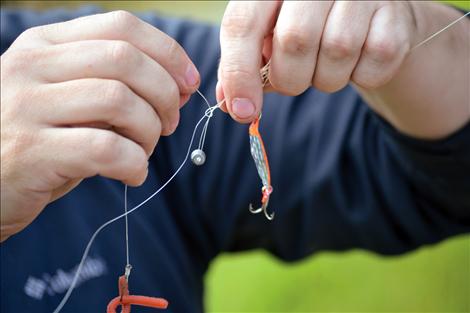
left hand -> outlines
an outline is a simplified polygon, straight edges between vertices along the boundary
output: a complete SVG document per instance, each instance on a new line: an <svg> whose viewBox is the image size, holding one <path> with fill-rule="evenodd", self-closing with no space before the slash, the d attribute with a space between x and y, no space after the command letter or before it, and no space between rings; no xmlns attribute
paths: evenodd
<svg viewBox="0 0 470 313"><path fill-rule="evenodd" d="M332 92L342 89L350 82L369 90L383 86L393 78L400 68L415 42L416 25L412 4L405 1L291 1L280 2L256 1L250 2L234 1L229 3L224 15L221 28L221 60L219 70L219 81L216 92L219 100L225 97L227 101L225 108L235 120L244 123L252 121L261 111L263 92L259 73L259 69L271 58L271 64L269 77L271 85L274 90L287 95L299 95L312 85L321 91Z"/></svg>

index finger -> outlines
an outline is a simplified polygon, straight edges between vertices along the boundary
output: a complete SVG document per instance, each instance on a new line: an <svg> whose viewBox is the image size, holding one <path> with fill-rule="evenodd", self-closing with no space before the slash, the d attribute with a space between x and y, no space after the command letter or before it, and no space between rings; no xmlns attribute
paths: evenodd
<svg viewBox="0 0 470 313"><path fill-rule="evenodd" d="M228 4L222 21L220 37L221 49L221 59L219 69L219 78L230 115L239 122L249 122L259 114L262 103L262 86L259 72L261 65L263 40L273 26L279 2L273 1L233 1Z"/></svg>
<svg viewBox="0 0 470 313"><path fill-rule="evenodd" d="M173 39L161 31L131 14L125 11L115 11L107 13L87 16L64 22L37 27L27 31L25 41L29 41L29 45L37 45L42 43L57 44L61 44L75 41L92 40L119 40L128 42L146 54L160 64L175 80L180 90L180 94L189 94L194 93L200 82L200 77L196 68L181 46ZM31 36L38 37L41 40L31 41Z"/></svg>

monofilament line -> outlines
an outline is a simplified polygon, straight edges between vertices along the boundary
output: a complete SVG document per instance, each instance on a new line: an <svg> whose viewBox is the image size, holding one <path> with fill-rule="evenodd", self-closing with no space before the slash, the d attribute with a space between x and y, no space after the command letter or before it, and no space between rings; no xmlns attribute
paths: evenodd
<svg viewBox="0 0 470 313"><path fill-rule="evenodd" d="M210 118L208 118L205 123L202 130L200 138L199 137L198 149L203 150L204 145L207 132L208 125L210 120ZM211 107L209 102L205 96L198 90L195 91L202 97L202 98L208 107L209 108ZM220 105L226 100L222 100L219 104Z"/></svg>
<svg viewBox="0 0 470 313"><path fill-rule="evenodd" d="M143 201L131 209L124 213L108 221L103 224L95 231L87 244L81 259L74 276L73 280L66 293L57 307L54 311L54 313L59 313L68 300L72 292L75 287L82 270L85 261L88 256L91 247L95 239L100 232L105 228L111 224L122 218L127 216L141 207L162 191L176 176L181 170L184 166L190 154L196 132L199 126L205 118L209 118L212 117L214 111L219 108L222 102L208 108L205 112L204 116L198 121L194 128L188 147L186 154L181 164L170 178L159 188L147 198Z"/></svg>
<svg viewBox="0 0 470 313"><path fill-rule="evenodd" d="M124 195L124 203L125 223L125 239L126 255L126 259L125 274L126 280L128 280L132 267L130 263L129 248L129 237L128 216L128 201L127 197L128 193L128 186L129 185L125 184Z"/></svg>
<svg viewBox="0 0 470 313"><path fill-rule="evenodd" d="M441 33L445 31L449 28L463 19L470 14L470 11L457 19L446 26L430 36L413 47L412 50L413 50L423 45Z"/></svg>

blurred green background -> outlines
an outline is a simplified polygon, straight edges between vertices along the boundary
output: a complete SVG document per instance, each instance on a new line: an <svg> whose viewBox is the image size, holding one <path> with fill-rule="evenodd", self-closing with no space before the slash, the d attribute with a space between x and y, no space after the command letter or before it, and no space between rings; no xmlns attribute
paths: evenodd
<svg viewBox="0 0 470 313"><path fill-rule="evenodd" d="M398 257L383 257L361 251L355 251L339 253L321 253L301 262L290 264L283 263L261 251L222 255L213 263L206 277L206 307L209 312L470 312L470 236L460 236L435 246L425 247L415 252ZM219 22L223 14L226 2L221 1L72 1L2 1L2 5L19 5L40 8L59 6L76 6L93 3L109 9L123 9L131 11L153 10L168 15L180 16L214 22ZM445 1L464 8L470 9L470 1Z"/></svg>

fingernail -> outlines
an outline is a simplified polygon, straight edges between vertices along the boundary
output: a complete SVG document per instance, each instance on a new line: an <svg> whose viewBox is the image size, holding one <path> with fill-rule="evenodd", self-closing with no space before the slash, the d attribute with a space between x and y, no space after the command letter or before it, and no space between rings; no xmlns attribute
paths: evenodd
<svg viewBox="0 0 470 313"><path fill-rule="evenodd" d="M199 80L199 76L197 71L192 64L189 64L186 71L185 76L185 81L188 87L191 87L196 86Z"/></svg>
<svg viewBox="0 0 470 313"><path fill-rule="evenodd" d="M248 99L244 98L235 98L232 102L232 111L238 118L242 119L246 119L252 117L255 112L255 107L253 103Z"/></svg>

